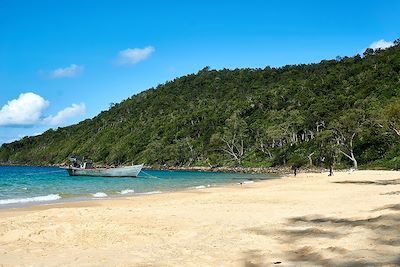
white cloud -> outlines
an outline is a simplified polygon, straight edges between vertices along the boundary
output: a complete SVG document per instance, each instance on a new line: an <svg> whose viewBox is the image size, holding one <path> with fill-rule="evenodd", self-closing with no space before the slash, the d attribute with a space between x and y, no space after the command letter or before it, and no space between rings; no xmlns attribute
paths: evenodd
<svg viewBox="0 0 400 267"><path fill-rule="evenodd" d="M117 64L121 65L128 64L135 64L148 58L155 50L155 48L151 46L146 46L148 47L140 48L130 48L123 50L119 52L117 60Z"/></svg>
<svg viewBox="0 0 400 267"><path fill-rule="evenodd" d="M376 41L371 44L370 44L369 48L371 48L375 50L378 49L385 49L390 47L394 45L394 43L389 41L390 42L388 42L383 39Z"/></svg>
<svg viewBox="0 0 400 267"><path fill-rule="evenodd" d="M84 114L86 110L85 103L74 104L60 111L55 116L51 115L44 118L44 112L49 106L49 102L39 95L29 92L27 93L23 93L16 99L11 100L0 109L0 126L22 126L45 125L59 125L65 122L70 118Z"/></svg>
<svg viewBox="0 0 400 267"><path fill-rule="evenodd" d="M70 78L75 77L83 73L84 69L84 66L80 65L72 64L70 66L63 68L59 68L54 70L50 72L50 77L53 78Z"/></svg>
<svg viewBox="0 0 400 267"><path fill-rule="evenodd" d="M0 126L9 125L31 125L36 124L40 121L43 111L49 106L49 102L40 96L33 93L29 92L20 94L18 98L8 101L8 103L1 108L0 113Z"/></svg>
<svg viewBox="0 0 400 267"><path fill-rule="evenodd" d="M64 122L68 119L72 117L78 116L84 114L86 110L86 107L84 103L79 103L81 104L72 104L72 106L66 108L60 111L54 116L51 115L42 120L44 124L52 125L56 125L60 124Z"/></svg>

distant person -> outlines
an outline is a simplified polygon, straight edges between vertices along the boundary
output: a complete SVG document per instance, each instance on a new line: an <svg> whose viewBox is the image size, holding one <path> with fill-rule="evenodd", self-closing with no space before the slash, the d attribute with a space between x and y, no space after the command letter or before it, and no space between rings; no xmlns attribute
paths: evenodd
<svg viewBox="0 0 400 267"><path fill-rule="evenodd" d="M296 165L292 165L292 169L294 173L295 178L296 177L298 169L298 166Z"/></svg>

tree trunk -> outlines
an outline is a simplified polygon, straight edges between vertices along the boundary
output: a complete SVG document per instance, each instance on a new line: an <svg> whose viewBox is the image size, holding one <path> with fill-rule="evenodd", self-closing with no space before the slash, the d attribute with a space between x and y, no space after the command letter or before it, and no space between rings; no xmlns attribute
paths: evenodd
<svg viewBox="0 0 400 267"><path fill-rule="evenodd" d="M398 136L400 136L400 129L397 129L393 127L393 129Z"/></svg>
<svg viewBox="0 0 400 267"><path fill-rule="evenodd" d="M233 139L231 142L230 142L223 138L220 139L226 144L227 149L221 149L224 151L228 154L236 161L240 164L239 165L241 164L241 158L244 154L244 143L242 138L241 143L239 149L235 144L235 135Z"/></svg>
<svg viewBox="0 0 400 267"><path fill-rule="evenodd" d="M312 153L308 155L309 162L309 166L313 166L312 159L312 155L316 152L312 152Z"/></svg>
<svg viewBox="0 0 400 267"><path fill-rule="evenodd" d="M341 153L351 160L353 164L353 167L356 171L358 168L358 163L355 157L352 149L351 148L350 154L351 155L349 155L344 152L340 150L338 151Z"/></svg>
<svg viewBox="0 0 400 267"><path fill-rule="evenodd" d="M351 150L351 161L352 159L354 169L357 170L358 168L358 164L356 158L354 157L353 150Z"/></svg>
<svg viewBox="0 0 400 267"><path fill-rule="evenodd" d="M269 156L270 159L272 159L272 155L270 151L267 147L267 146L262 143L260 143L260 147L259 150L263 153Z"/></svg>
<svg viewBox="0 0 400 267"><path fill-rule="evenodd" d="M358 168L358 164L356 159L354 159L353 162L353 166L356 171Z"/></svg>

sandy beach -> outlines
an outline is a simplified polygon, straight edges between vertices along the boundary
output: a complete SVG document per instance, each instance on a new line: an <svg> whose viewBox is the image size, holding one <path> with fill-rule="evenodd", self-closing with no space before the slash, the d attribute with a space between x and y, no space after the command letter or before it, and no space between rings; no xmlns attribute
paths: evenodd
<svg viewBox="0 0 400 267"><path fill-rule="evenodd" d="M0 266L400 266L400 172L382 171L358 171L354 172L336 172L332 178L325 173L302 173L295 177L291 176L280 179L249 184L222 187L108 200L61 204L0 211Z"/></svg>

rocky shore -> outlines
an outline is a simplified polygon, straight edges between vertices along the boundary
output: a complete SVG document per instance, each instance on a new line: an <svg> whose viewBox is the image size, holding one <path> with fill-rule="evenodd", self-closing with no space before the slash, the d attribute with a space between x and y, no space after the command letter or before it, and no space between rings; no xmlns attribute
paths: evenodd
<svg viewBox="0 0 400 267"><path fill-rule="evenodd" d="M292 168L287 166L265 167L252 167L230 166L220 166L216 167L212 166L174 166L152 165L145 165L143 169L166 170L198 171L219 172L247 173L261 174L265 173L288 174L293 173ZM20 166L43 167L67 167L69 164L57 164L41 165L19 164L5 162L0 162L0 166ZM309 173L314 173L327 172L328 170L323 168L313 167L302 167L298 169L298 172ZM116 166L112 165L108 165L96 164L95 166L99 168L111 168Z"/></svg>

